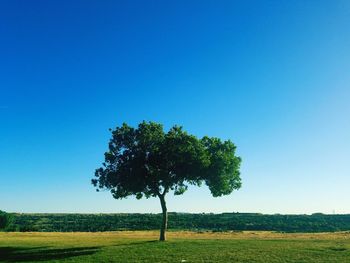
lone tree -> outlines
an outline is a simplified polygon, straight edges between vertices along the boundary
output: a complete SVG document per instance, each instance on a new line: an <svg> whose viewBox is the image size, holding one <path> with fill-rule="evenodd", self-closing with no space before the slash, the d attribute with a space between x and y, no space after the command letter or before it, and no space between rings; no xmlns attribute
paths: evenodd
<svg viewBox="0 0 350 263"><path fill-rule="evenodd" d="M167 218L167 210L165 196L169 191L173 191L175 195L181 195L186 191L189 185L201 186L204 182L209 188L214 197L230 194L233 190L241 188L241 180L239 170L241 159L235 155L235 145L230 141L222 141L217 138L211 138L206 136L201 139L187 133L179 126L173 126L168 132L164 132L163 126L157 123L144 121L135 128L131 127L125 123L114 130L110 129L112 137L109 143L109 149L105 154L105 160L102 167L97 169L95 173L96 179L92 179L92 184L98 189L108 189L115 199L121 199L134 194L137 199L155 197L160 199L163 217L160 233L160 241L166 240Z"/></svg>

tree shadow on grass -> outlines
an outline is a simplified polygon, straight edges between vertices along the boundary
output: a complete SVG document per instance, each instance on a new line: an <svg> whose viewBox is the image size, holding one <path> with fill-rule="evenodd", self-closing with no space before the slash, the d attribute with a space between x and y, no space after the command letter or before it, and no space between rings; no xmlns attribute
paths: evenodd
<svg viewBox="0 0 350 263"><path fill-rule="evenodd" d="M156 244L161 242L157 240L148 240L146 241L139 241L127 243L120 243L112 245L112 246L117 247L128 247L141 245L152 244L152 243Z"/></svg>
<svg viewBox="0 0 350 263"><path fill-rule="evenodd" d="M16 247L0 247L0 262L11 262L44 261L64 259L78 256L87 255L91 255L99 251L99 247L86 247L66 248L52 249L48 247L34 247L30 248Z"/></svg>

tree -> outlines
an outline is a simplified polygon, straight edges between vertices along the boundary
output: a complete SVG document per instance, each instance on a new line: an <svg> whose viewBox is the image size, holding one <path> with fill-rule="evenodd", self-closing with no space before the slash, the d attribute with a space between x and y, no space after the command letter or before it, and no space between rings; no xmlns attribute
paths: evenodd
<svg viewBox="0 0 350 263"><path fill-rule="evenodd" d="M165 196L169 191L173 191L175 195L181 195L186 191L189 185L201 186L204 182L209 188L214 197L230 194L233 190L241 188L241 180L239 170L241 159L235 155L235 145L230 141L222 141L217 138L210 138L206 136L201 139L187 133L179 126L173 126L168 132L164 132L162 124L142 121L136 129L124 123L121 127L111 130L112 134L109 144L109 148L105 155L105 162L95 172L96 179L92 179L92 184L98 189L108 189L115 199L121 199L134 194L137 199L155 197L159 197L162 210L162 223L160 233L160 240L164 241L166 237L167 222L168 218Z"/></svg>
<svg viewBox="0 0 350 263"><path fill-rule="evenodd" d="M10 222L10 220L11 216L7 213L3 211L0 210L0 229L3 229L7 227Z"/></svg>

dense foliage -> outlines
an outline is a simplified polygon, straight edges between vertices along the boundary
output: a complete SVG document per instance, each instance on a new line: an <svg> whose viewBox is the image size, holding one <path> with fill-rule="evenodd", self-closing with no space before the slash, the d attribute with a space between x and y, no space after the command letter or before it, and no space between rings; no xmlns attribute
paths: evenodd
<svg viewBox="0 0 350 263"><path fill-rule="evenodd" d="M350 230L350 215L327 215L323 214L305 215L269 215L249 213L198 214L176 213L169 213L170 221L169 228L175 230L195 230L202 231L206 230L219 231L265 230L272 231L295 232L315 232L346 231ZM65 232L78 231L92 231L135 230L153 230L158 229L162 218L162 214L14 214L14 221L9 228L10 231L61 231Z"/></svg>
<svg viewBox="0 0 350 263"><path fill-rule="evenodd" d="M204 182L209 187L213 196L220 196L228 194L241 187L241 180L239 174L239 170L241 159L235 155L235 146L230 140L222 142L219 138L210 138L206 136L201 139L187 133L179 126L174 126L166 133L162 125L157 123L144 121L135 128L131 127L125 123L121 126L112 131L112 137L109 143L109 148L105 155L105 161L102 166L96 170L95 177L91 183L99 189L109 189L115 199L121 199L134 194L139 199L143 197L158 197L173 190L175 195L183 194L187 190L188 184L201 186Z"/></svg>
<svg viewBox="0 0 350 263"><path fill-rule="evenodd" d="M5 212L0 210L0 229L6 229L6 228L10 222L11 218L11 215Z"/></svg>

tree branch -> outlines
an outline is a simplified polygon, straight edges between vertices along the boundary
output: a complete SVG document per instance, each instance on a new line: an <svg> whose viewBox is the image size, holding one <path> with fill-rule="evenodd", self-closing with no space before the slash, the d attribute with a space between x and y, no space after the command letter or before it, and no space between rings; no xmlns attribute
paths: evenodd
<svg viewBox="0 0 350 263"><path fill-rule="evenodd" d="M165 196L166 192L167 193L169 189L168 187L165 187L163 193L160 195Z"/></svg>

